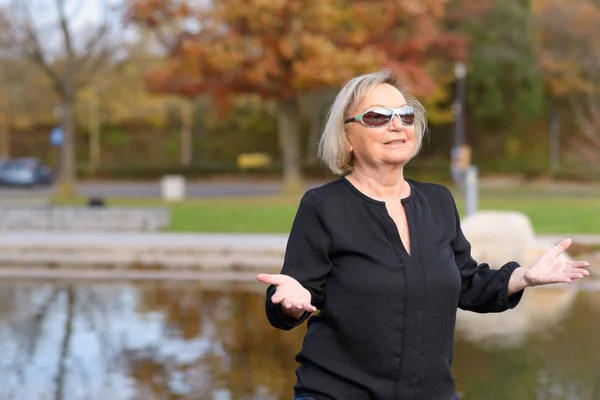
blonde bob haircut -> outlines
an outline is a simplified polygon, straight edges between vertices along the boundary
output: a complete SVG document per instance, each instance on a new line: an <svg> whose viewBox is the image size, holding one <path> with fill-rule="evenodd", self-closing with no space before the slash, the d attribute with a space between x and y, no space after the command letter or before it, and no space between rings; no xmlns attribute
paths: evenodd
<svg viewBox="0 0 600 400"><path fill-rule="evenodd" d="M415 116L414 124L416 136L416 145L412 158L421 150L423 138L427 129L427 122L425 108L411 95L404 89L396 75L390 69L384 69L380 71L355 77L345 84L336 97L328 112L318 148L319 157L335 175L345 175L353 170L353 153L348 150L350 146L346 128L345 120L353 116L348 114L356 108L375 87L381 84L390 84L399 90L409 105L414 108Z"/></svg>

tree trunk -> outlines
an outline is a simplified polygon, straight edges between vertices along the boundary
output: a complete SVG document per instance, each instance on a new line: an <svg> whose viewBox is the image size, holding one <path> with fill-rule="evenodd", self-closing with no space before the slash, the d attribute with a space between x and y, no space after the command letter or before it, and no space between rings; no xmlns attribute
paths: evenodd
<svg viewBox="0 0 600 400"><path fill-rule="evenodd" d="M296 193L304 191L304 187L301 170L299 127L300 121L300 108L297 99L290 99L292 100L282 101L278 104L278 131L283 167L284 193Z"/></svg>
<svg viewBox="0 0 600 400"><path fill-rule="evenodd" d="M318 161L317 155L318 143L320 138L321 132L321 109L315 106L309 105L309 120L310 128L308 141L307 146L307 151L306 158L307 164L313 167L317 165Z"/></svg>
<svg viewBox="0 0 600 400"><path fill-rule="evenodd" d="M75 138L76 130L75 105L75 95L68 98L64 99L62 104L63 116L64 142L61 151L60 180L59 196L64 197L70 197L76 194L75 186L76 180Z"/></svg>
<svg viewBox="0 0 600 400"><path fill-rule="evenodd" d="M5 113L2 119L1 118L2 126L0 133L0 158L6 159L10 158L10 129L11 123L10 116Z"/></svg>
<svg viewBox="0 0 600 400"><path fill-rule="evenodd" d="M182 102L181 115L181 122L182 124L181 129L180 152L180 159L182 167L191 165L193 156L192 141L192 133L194 113L194 101L189 100Z"/></svg>
<svg viewBox="0 0 600 400"><path fill-rule="evenodd" d="M89 166L91 172L96 172L100 165L101 161L100 129L100 125L98 111L98 100L95 94L93 94L90 99L89 106L89 154Z"/></svg>

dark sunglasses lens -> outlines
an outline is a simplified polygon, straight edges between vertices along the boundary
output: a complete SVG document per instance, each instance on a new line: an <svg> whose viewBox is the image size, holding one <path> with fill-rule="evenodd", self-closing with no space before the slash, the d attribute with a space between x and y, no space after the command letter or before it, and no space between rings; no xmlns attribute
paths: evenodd
<svg viewBox="0 0 600 400"><path fill-rule="evenodd" d="M363 115L362 121L368 126L377 127L382 126L390 122L391 115L386 115L380 112L370 111Z"/></svg>
<svg viewBox="0 0 600 400"><path fill-rule="evenodd" d="M401 114L401 118L402 122L406 125L413 125L414 121L414 112L410 111L412 112L403 113Z"/></svg>

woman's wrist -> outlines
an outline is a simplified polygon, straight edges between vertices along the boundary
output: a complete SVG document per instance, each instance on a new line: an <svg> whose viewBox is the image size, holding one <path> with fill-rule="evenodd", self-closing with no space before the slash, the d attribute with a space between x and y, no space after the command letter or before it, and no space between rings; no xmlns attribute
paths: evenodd
<svg viewBox="0 0 600 400"><path fill-rule="evenodd" d="M508 285L508 294L509 296L522 290L529 286L525 278L525 267L520 266L514 270L510 277Z"/></svg>
<svg viewBox="0 0 600 400"><path fill-rule="evenodd" d="M305 310L288 309L282 306L282 304L279 304L280 312L284 316L298 320L299 319L304 315L305 311Z"/></svg>

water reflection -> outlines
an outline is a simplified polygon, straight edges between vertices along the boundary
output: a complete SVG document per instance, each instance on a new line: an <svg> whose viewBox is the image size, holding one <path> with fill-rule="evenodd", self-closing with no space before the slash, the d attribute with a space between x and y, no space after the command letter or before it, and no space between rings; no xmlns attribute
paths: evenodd
<svg viewBox="0 0 600 400"><path fill-rule="evenodd" d="M252 400L289 399L295 379L295 355L299 349L305 327L285 333L271 328L264 318L262 287L255 285L240 288L240 284L208 287L195 283L125 285L103 284L71 285L23 283L4 283L0 295L0 399L49 399L60 400L83 399L167 399ZM572 292L568 303L561 293L547 292L536 301L552 318L531 319L531 324L543 329L532 329L519 316L511 329L504 329L500 335L481 334L483 324L459 317L453 373L464 399L565 399L600 400L600 325L599 292ZM562 305L555 314L549 304ZM525 304L535 310L535 303Z"/></svg>
<svg viewBox="0 0 600 400"><path fill-rule="evenodd" d="M570 313L579 290L568 285L556 285L531 288L526 291L518 307L503 313L481 314L459 311L457 317L457 330L464 339L485 346L508 347L523 346L531 334L541 335L547 328L557 325Z"/></svg>

